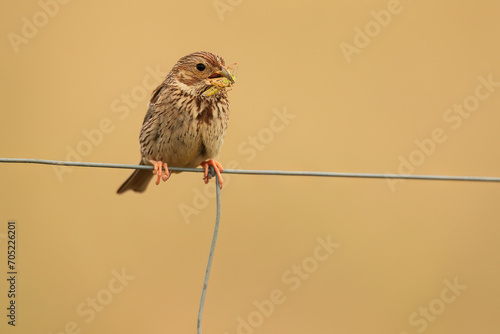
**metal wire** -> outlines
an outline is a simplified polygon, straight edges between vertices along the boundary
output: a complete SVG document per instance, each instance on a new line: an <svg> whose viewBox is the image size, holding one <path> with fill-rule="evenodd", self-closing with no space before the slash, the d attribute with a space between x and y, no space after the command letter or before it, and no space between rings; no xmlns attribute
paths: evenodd
<svg viewBox="0 0 500 334"><path fill-rule="evenodd" d="M208 283L212 264L216 243L217 238L219 229L221 208L220 189L219 179L214 170L212 166L210 166L210 171L212 175L215 175L216 181L216 196L217 200L216 209L216 219L215 224L211 246L207 265L203 287L202 291L200 304L198 316L197 329L197 334L202 334L202 317Z"/></svg>
<svg viewBox="0 0 500 334"><path fill-rule="evenodd" d="M333 172L299 171L258 170L224 169L225 174L267 175L302 176L325 177L354 178L394 179L434 180L449 181L488 182L500 182L500 177L468 176L427 175L395 174L369 173L355 173ZM0 158L0 163L23 163L42 164L66 166L91 167L104 168L139 169L153 169L153 166L123 164L84 162L60 161L52 160L34 159ZM189 168L169 167L170 170L188 172L203 172L202 168Z"/></svg>
<svg viewBox="0 0 500 334"><path fill-rule="evenodd" d="M351 173L329 172L301 171L256 170L245 170L225 169L223 173L230 174L263 175L305 176L322 177L356 178L395 179L433 180L452 181L491 182L500 182L500 177L462 176L430 175L389 174L371 173ZM220 221L221 204L220 193L220 180L211 167L210 170L211 174L216 177L216 200L217 198L216 218L212 241L203 285L197 322L197 333L202 334L202 318L209 278L219 229ZM52 160L34 159L0 158L0 163L21 163L42 164L66 166L132 169L153 169L153 166L123 164L84 162L60 161ZM169 167L170 170L188 172L203 172L202 168L187 168Z"/></svg>

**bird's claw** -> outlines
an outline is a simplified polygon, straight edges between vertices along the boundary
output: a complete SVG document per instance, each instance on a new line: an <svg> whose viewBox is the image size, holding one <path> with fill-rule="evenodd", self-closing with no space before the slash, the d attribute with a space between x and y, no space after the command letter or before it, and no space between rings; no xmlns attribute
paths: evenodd
<svg viewBox="0 0 500 334"><path fill-rule="evenodd" d="M150 161L154 166L153 174L157 176L156 185L159 185L160 181L161 180L166 181L169 179L170 175L167 163L165 163L161 161L150 160Z"/></svg>
<svg viewBox="0 0 500 334"><path fill-rule="evenodd" d="M221 175L221 172L223 172L223 168L221 164L218 162L212 159L205 161L200 164L204 169L204 177L203 179L206 185L209 181L212 176L209 172L209 167L212 167L219 180L220 187L222 190L223 183L223 179Z"/></svg>

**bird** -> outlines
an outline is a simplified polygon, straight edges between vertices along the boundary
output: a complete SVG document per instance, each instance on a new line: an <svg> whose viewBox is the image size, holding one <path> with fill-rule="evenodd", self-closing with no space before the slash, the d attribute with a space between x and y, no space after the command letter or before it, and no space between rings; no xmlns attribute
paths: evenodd
<svg viewBox="0 0 500 334"><path fill-rule="evenodd" d="M152 178L156 175L156 186L161 180L166 181L171 177L168 167L184 167L191 168L202 166L204 170L204 182L208 183L211 176L208 172L211 165L219 179L221 189L223 184L221 173L223 169L222 165L216 160L222 147L229 120L229 102L227 92L235 82L235 76L230 73L230 67L226 65L223 58L211 52L199 51L187 55L179 59L168 74L163 82L153 91L142 126L139 137L141 156L140 165L151 165L155 167L152 173L150 169L136 169L117 191L118 195L129 190L141 193L146 190Z"/></svg>

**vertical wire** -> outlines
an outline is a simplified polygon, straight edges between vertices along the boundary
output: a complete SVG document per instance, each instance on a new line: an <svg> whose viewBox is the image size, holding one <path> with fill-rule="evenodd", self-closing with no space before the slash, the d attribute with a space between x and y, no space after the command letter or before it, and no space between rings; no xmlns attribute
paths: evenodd
<svg viewBox="0 0 500 334"><path fill-rule="evenodd" d="M221 207L220 190L219 178L214 172L216 180L216 219L210 251L207 265L203 287L201 297L200 305L198 314L197 329L197 334L202 334L202 319L205 300L208 283L212 264L218 233L219 228ZM213 167L210 166L210 172L213 172Z"/></svg>

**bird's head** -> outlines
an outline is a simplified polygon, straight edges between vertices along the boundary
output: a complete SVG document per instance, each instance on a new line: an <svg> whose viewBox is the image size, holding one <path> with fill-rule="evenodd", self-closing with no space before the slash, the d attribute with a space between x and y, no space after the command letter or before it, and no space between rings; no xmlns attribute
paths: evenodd
<svg viewBox="0 0 500 334"><path fill-rule="evenodd" d="M210 52L202 52L195 52L181 58L173 68L171 72L173 83L185 92L194 95L201 95L213 86L213 82L224 78L228 80L229 84L233 84L234 80L232 76L225 65L224 59Z"/></svg>

